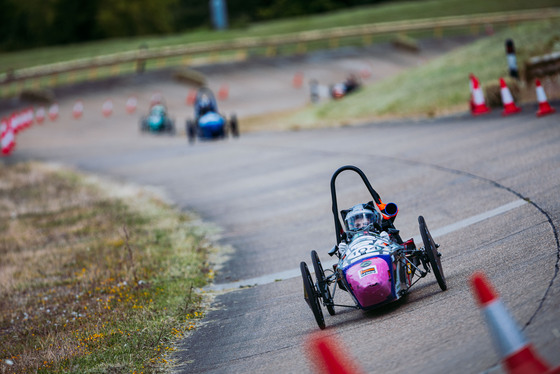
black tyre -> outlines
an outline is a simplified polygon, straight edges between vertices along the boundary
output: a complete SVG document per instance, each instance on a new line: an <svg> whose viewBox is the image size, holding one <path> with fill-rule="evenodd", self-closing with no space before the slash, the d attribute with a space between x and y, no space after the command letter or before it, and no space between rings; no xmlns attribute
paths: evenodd
<svg viewBox="0 0 560 374"><path fill-rule="evenodd" d="M316 251L312 249L311 255L313 266L317 280L318 290L322 297L327 310L331 316L335 315L334 305L332 305L334 302L330 292L323 268Z"/></svg>
<svg viewBox="0 0 560 374"><path fill-rule="evenodd" d="M196 130L195 125L191 120L187 120L186 123L186 133L190 144L194 143L196 136Z"/></svg>
<svg viewBox="0 0 560 374"><path fill-rule="evenodd" d="M239 137L239 133L237 117L234 115L232 115L230 119L230 130L233 137Z"/></svg>
<svg viewBox="0 0 560 374"><path fill-rule="evenodd" d="M441 254L437 250L437 246L432 237L424 220L423 216L419 216L418 219L420 231L422 238L424 246L424 250L428 260L430 264L435 277L442 291L445 291L447 288L446 282L441 262Z"/></svg>
<svg viewBox="0 0 560 374"><path fill-rule="evenodd" d="M307 303L311 309L314 315L316 321L320 329L325 329L326 326L321 308L319 301L319 294L314 285L309 271L307 266L305 262L300 262L300 268L302 275L304 291L304 298Z"/></svg>
<svg viewBox="0 0 560 374"><path fill-rule="evenodd" d="M175 133L175 125L174 120L168 118L167 120L166 118L166 130L170 135L174 135Z"/></svg>
<svg viewBox="0 0 560 374"><path fill-rule="evenodd" d="M142 117L140 120L140 131L143 132L148 131L148 126L147 119L146 117Z"/></svg>

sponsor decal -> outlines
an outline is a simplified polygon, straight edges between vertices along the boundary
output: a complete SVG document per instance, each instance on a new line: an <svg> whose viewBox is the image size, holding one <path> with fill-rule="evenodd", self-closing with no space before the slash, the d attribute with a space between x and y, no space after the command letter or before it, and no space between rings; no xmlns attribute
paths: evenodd
<svg viewBox="0 0 560 374"><path fill-rule="evenodd" d="M367 260L368 261L364 261L359 265L362 267L366 267L371 265L371 261Z"/></svg>
<svg viewBox="0 0 560 374"><path fill-rule="evenodd" d="M372 267L360 270L360 278L362 278L368 275L373 274L378 274L376 266L372 266Z"/></svg>

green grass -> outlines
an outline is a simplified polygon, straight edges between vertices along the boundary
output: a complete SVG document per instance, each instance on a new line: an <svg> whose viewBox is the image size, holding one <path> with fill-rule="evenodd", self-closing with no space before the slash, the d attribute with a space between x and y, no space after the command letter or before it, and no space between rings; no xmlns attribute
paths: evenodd
<svg viewBox="0 0 560 374"><path fill-rule="evenodd" d="M468 86L468 75L473 72L478 78L483 86L497 82L499 78L508 76L508 68L506 60L504 43L507 38L511 38L515 41L518 64L521 70L524 65L524 61L533 56L560 50L560 20L533 23L526 23L499 31L492 36L484 38L468 46L459 49L419 67L407 71L399 75L365 87L357 93L349 95L342 100L325 102L285 116L277 116L274 121L285 123L284 127L291 128L315 127L319 125L337 125L365 119L399 117L427 117L443 114L455 110L464 111L468 110L469 91ZM531 86L526 89L534 90Z"/></svg>
<svg viewBox="0 0 560 374"><path fill-rule="evenodd" d="M5 72L11 68L21 68L83 58L87 58L126 51L137 50L140 45L146 45L150 48L219 40L230 40L241 37L264 36L343 26L413 19L494 12L519 10L558 6L557 0L534 0L530 2L522 0L502 0L498 1L476 0L467 1L461 0L426 0L422 1L395 1L373 6L367 6L318 15L252 24L243 29L233 29L219 32L203 29L190 31L175 35L117 39L86 43L75 45L60 46L0 54L0 72Z"/></svg>
<svg viewBox="0 0 560 374"><path fill-rule="evenodd" d="M93 181L79 174L65 170L46 168L39 164L18 164L11 166L0 165L2 180L0 187L0 301L0 361L3 373L68 373L152 373L165 371L175 342L193 329L203 314L203 295L196 290L212 279L213 273L208 264L208 255L213 249L208 238L216 231L200 222L194 216L180 213L153 196L140 191L130 193L122 187Z"/></svg>

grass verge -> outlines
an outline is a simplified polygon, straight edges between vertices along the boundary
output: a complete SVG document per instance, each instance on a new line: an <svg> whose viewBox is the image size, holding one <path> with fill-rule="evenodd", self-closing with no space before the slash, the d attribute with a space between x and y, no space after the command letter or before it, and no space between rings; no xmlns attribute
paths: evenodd
<svg viewBox="0 0 560 374"><path fill-rule="evenodd" d="M141 373L165 372L174 342L192 329L204 313L204 295L196 290L214 278L208 263L208 256L214 249L209 242L217 229L203 225L194 216L180 213L152 194L103 182L66 170L33 163L26 163L7 166L0 164L0 296L0 373Z"/></svg>
<svg viewBox="0 0 560 374"><path fill-rule="evenodd" d="M524 63L528 58L560 50L560 20L526 23L505 29L465 47L456 50L423 65L377 83L363 87L361 90L337 101L329 100L316 105L309 105L301 110L285 114L278 113L264 120L260 118L247 119L248 130L259 129L257 124L266 123L267 129L297 129L343 125L373 120L409 117L414 118L424 118L468 111L469 91L468 81L469 73L474 73L479 79L483 87L498 82L499 78L508 76L508 68L505 52L505 40L509 38L514 39L519 69L523 71ZM535 89L532 85L526 86L521 82L521 102L535 101ZM545 89L549 99L560 98L560 93L553 81L544 80L550 90Z"/></svg>

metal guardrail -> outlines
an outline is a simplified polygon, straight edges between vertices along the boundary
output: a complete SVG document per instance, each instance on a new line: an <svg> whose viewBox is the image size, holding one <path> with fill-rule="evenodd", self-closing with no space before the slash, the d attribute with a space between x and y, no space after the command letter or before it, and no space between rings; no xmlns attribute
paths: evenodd
<svg viewBox="0 0 560 374"><path fill-rule="evenodd" d="M329 45L337 45L336 41L344 38L361 37L365 38L376 35L431 30L437 35L441 33L441 29L468 27L470 28L494 24L512 24L520 22L544 20L560 18L560 8L548 8L528 11L520 11L436 18L407 21L386 22L373 24L331 28L323 30L316 30L266 37L250 37L237 39L229 41L192 43L185 45L165 47L153 50L143 49L52 64L14 70L7 73L0 74L0 88L4 85L19 82L83 70L133 63L140 69L150 60L159 60L174 57L193 57L199 55L231 52L256 48L264 48L270 51L286 45L296 45L301 46L311 42L324 41L329 41Z"/></svg>

